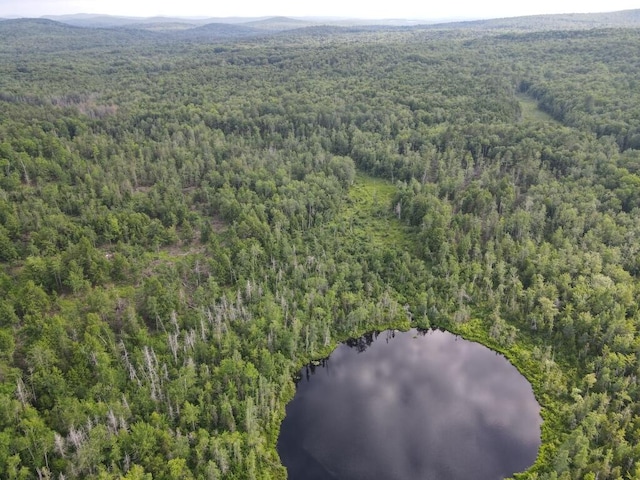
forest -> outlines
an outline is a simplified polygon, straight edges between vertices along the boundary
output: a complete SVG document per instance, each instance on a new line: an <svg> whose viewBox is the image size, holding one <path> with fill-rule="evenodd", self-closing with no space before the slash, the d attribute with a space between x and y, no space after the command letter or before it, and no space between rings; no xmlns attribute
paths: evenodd
<svg viewBox="0 0 640 480"><path fill-rule="evenodd" d="M294 396L296 371L311 360L325 357L338 342L388 328L440 327L503 352L530 381L543 412L542 445L536 463L516 479L640 479L640 122L640 29L636 27L573 29L394 28L364 29L307 27L272 35L239 37L156 33L138 29L82 28L44 20L0 20L0 477L10 479L285 479L276 444L286 404Z"/></svg>

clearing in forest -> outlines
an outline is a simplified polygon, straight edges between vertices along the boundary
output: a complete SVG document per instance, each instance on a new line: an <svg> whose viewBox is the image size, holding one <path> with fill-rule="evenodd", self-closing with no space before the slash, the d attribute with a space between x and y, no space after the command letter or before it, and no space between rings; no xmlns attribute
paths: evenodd
<svg viewBox="0 0 640 480"><path fill-rule="evenodd" d="M371 177L362 173L358 173L354 183L349 189L348 203L342 206L336 224L347 228L343 239L357 245L367 245L371 248L389 248L412 251L412 243L407 226L394 217L391 211L392 201L397 188L389 181Z"/></svg>
<svg viewBox="0 0 640 480"><path fill-rule="evenodd" d="M540 109L536 100L523 93L517 93L516 98L520 104L521 112L521 117L520 121L536 122L541 123L545 123L549 122L559 124L552 116Z"/></svg>

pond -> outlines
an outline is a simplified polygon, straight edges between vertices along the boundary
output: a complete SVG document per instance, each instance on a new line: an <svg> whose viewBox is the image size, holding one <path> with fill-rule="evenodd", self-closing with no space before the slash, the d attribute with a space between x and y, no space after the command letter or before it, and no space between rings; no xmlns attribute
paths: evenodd
<svg viewBox="0 0 640 480"><path fill-rule="evenodd" d="M477 343L467 341L447 332L436 330L410 332L389 331L370 335L342 344L325 360L302 369L294 398L287 406L278 442L278 451L291 480L357 479L430 480L496 480L526 469L534 463L540 444L540 408L527 381L506 358Z"/></svg>

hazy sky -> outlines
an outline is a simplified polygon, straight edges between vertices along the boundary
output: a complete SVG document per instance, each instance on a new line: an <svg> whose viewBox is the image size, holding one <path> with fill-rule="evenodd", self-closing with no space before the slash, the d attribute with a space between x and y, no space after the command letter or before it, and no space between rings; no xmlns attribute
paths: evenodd
<svg viewBox="0 0 640 480"><path fill-rule="evenodd" d="M293 0L131 0L0 0L0 16L35 16L78 13L97 13L130 16L197 16L206 17L282 15L291 16L331 16L369 18L406 18L429 19L460 18L490 18L548 13L599 12L639 8L638 0L540 0L532 2L524 2L501 0L429 0L372 0L366 1L324 0L313 2Z"/></svg>

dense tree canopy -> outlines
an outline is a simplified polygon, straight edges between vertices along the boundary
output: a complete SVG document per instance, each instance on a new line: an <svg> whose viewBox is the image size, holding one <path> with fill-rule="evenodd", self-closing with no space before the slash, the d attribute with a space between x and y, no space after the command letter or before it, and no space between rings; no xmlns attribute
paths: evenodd
<svg viewBox="0 0 640 480"><path fill-rule="evenodd" d="M337 342L378 328L437 325L476 339L508 355L532 383L544 410L543 443L537 463L522 478L557 479L619 479L640 477L640 314L638 310L640 263L640 31L632 29L515 33L436 29L361 31L311 29L267 38L216 42L151 35L147 32L69 28L45 22L0 22L0 475L4 478L286 478L275 447L285 405L294 393L293 375L304 362L326 355Z"/></svg>

